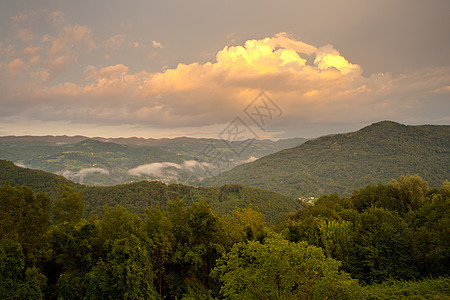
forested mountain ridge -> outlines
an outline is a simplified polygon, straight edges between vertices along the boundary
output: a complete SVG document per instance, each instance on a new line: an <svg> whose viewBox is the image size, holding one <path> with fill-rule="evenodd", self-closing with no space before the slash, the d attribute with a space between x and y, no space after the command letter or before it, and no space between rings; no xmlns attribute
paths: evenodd
<svg viewBox="0 0 450 300"><path fill-rule="evenodd" d="M104 138L100 137L90 138L82 136L8 136L0 138L0 159L6 159L27 167L38 169L62 175L76 182L92 185L111 185L128 183L133 181L161 179L171 182L178 182L182 178L189 178L193 179L205 176L205 164L209 158L202 155L202 151L210 145L229 155L231 160L228 168L278 151L298 145L307 140L301 138L285 139L276 141L266 140L254 140L238 157L221 139L200 139L183 137L170 139L114 138ZM162 162L162 165L147 166L146 171L138 173L130 171L134 168ZM182 165L187 161L191 163L188 165Z"/></svg>
<svg viewBox="0 0 450 300"><path fill-rule="evenodd" d="M16 166L14 163L4 160L0 160L0 185L5 185L6 181L12 186L26 186L31 188L37 192L42 192L47 194L51 197L56 197L59 195L61 186L68 186L74 188L79 188L82 186L62 176L39 170L24 168Z"/></svg>
<svg viewBox="0 0 450 300"><path fill-rule="evenodd" d="M347 195L357 189L369 184L387 183L390 179L395 178L403 174L418 174L428 181L431 187L437 187L445 180L450 178L450 125L438 125L408 126L389 121L382 121L363 128L355 132L326 136L315 139L293 148L283 150L259 159L253 162L238 166L211 179L204 180L203 185L222 185L226 183L239 183L248 186L258 187L282 193L293 197L306 196L316 196L326 193L336 192Z"/></svg>
<svg viewBox="0 0 450 300"><path fill-rule="evenodd" d="M68 186L81 193L85 204L85 215L101 215L105 206L114 207L119 204L134 213L143 214L146 208L157 206L165 207L171 200L182 199L188 204L202 201L211 205L213 211L224 214L230 214L236 207L245 208L250 205L264 214L268 222L272 223L278 220L285 214L306 206L300 201L277 193L235 184L218 187L195 187L179 184L167 184L155 181L144 181L112 186L91 186L75 183L61 176L47 172L19 167L8 161L0 160L0 185L5 185L7 181L13 186L26 186L31 188L36 192L44 192L54 199L60 197L62 186Z"/></svg>

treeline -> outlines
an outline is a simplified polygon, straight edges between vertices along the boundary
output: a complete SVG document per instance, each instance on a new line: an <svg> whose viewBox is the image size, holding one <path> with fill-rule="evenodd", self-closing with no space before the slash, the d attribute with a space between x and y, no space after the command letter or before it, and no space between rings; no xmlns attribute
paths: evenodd
<svg viewBox="0 0 450 300"><path fill-rule="evenodd" d="M146 210L142 217L119 206L105 208L101 219L95 217L83 218L85 204L81 194L68 187L62 189L59 197L52 200L43 193L34 194L30 188L5 186L0 188L0 298L11 299L202 299L228 298L233 299L381 299L411 297L425 297L446 298L450 293L450 183L446 181L441 189L429 189L427 183L417 176L405 176L386 185L370 185L353 193L351 197L340 197L336 194L322 196L311 206L288 215L276 224L268 226L263 214L251 208L237 208L230 216L213 213L209 204L204 202L188 203L181 199L170 200L165 208L155 206Z"/></svg>
<svg viewBox="0 0 450 300"><path fill-rule="evenodd" d="M102 216L104 206L114 207L119 204L131 212L137 214L143 218L145 214L145 209L151 206L158 206L165 207L171 200L182 199L188 204L196 202L205 202L211 205L213 212L221 214L231 214L235 207L245 208L251 205L258 208L265 216L268 223L278 222L284 214L300 209L306 206L300 201L293 201L290 197L266 190L234 184L230 184L219 187L196 187L179 184L167 184L157 181L143 181L113 186L90 186L77 184L61 176L38 170L28 169L19 167L8 161L0 160L0 186L8 182L13 186L26 186L32 188L36 192L43 192L52 198L56 198L60 193L60 187L66 185L73 188L77 192L82 192L85 205L84 215L87 219L91 215Z"/></svg>
<svg viewBox="0 0 450 300"><path fill-rule="evenodd" d="M285 214L299 209L305 206L301 201L293 201L291 198L284 195L262 189L247 187L236 184L228 184L221 187L196 187L179 184L167 184L156 181L142 181L138 182L108 187L99 187L83 186L79 189L83 194L83 198L86 202L85 216L94 214L99 216L103 215L103 209L105 205L113 207L117 205L123 206L131 212L143 217L147 207L158 206L165 208L168 203L177 199L181 199L188 205L197 202L204 202L211 205L211 208L214 213L231 215L235 207L245 208L251 205L258 208L265 216L268 223L274 223L280 220Z"/></svg>

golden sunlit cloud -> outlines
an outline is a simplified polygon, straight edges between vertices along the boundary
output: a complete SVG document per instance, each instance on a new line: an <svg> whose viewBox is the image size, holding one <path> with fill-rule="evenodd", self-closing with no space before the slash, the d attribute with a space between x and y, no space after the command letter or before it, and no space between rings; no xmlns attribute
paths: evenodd
<svg viewBox="0 0 450 300"><path fill-rule="evenodd" d="M154 48L163 48L163 45L162 47L161 43L154 41L152 41L152 44Z"/></svg>
<svg viewBox="0 0 450 300"><path fill-rule="evenodd" d="M64 25L58 36L48 38L47 46L35 47L29 45L22 53L23 57L16 57L4 65L8 70L2 81L14 83L4 88L3 104L8 106L8 114L3 114L3 121L17 114L41 120L66 121L83 124L89 123L107 126L116 125L137 125L150 128L209 127L227 123L240 114L261 90L266 91L284 112L283 117L273 121L273 131L296 130L305 124L351 122L364 122L382 119L414 118L428 101L433 101L433 95L448 95L450 82L449 68L445 67L422 70L394 77L389 73L363 76L361 67L343 56L331 45L318 47L299 41L283 32L271 37L247 40L243 45L226 46L217 52L215 62L179 64L174 68L161 71L132 73L129 67L121 63L103 67L90 65L85 67L83 77L78 80L52 83L56 75L77 60L75 46L93 49L97 46L88 27L77 25ZM104 46L113 47L124 43L124 35L118 34L103 42ZM25 70L31 71L20 84L7 77ZM152 41L153 48L163 48L159 42Z"/></svg>

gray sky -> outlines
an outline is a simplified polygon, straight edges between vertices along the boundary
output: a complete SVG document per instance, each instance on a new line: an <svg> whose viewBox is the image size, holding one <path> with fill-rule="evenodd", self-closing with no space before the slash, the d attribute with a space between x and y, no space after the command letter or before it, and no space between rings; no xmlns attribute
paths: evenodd
<svg viewBox="0 0 450 300"><path fill-rule="evenodd" d="M16 1L0 2L0 105L0 135L84 134L90 136L119 136L172 137L176 136L217 137L237 116L260 137L311 137L329 133L351 131L376 121L388 119L408 124L449 124L450 118L450 1L383 1L225 1ZM268 109L273 103L281 110L271 115ZM262 90L271 100L256 98Z"/></svg>

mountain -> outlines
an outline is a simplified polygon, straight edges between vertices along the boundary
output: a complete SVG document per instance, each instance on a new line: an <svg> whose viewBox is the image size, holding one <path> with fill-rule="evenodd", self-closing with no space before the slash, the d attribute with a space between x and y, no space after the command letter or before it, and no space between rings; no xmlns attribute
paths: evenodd
<svg viewBox="0 0 450 300"><path fill-rule="evenodd" d="M178 184L167 184L156 181L143 181L107 187L82 185L73 182L63 177L48 172L19 167L8 161L0 160L0 185L5 185L7 181L13 186L26 186L32 188L36 192L44 192L54 199L59 196L62 186L66 185L72 187L75 191L82 192L85 203L85 214L90 215L101 215L105 205L112 206L120 205L137 214L143 214L146 208L157 205L164 207L170 200L182 199L187 203L202 201L209 203L215 212L225 214L231 214L236 207L245 208L251 205L256 208L266 216L266 220L270 223L274 223L287 213L293 212L304 207L304 204L300 201L271 191L234 184L220 187L195 187Z"/></svg>
<svg viewBox="0 0 450 300"><path fill-rule="evenodd" d="M259 159L253 162L238 166L213 178L205 179L201 185L219 185L235 183L272 190L292 197L307 196L316 196L326 193L332 193L337 192L343 195L348 195L356 189L361 188L369 184L387 183L393 178L408 174L418 174L433 187L440 187L442 182L450 178L450 126L446 125L438 126L431 125L415 126L408 126L389 121L382 121L363 128L355 132L326 136L308 141L294 148L286 149Z"/></svg>
<svg viewBox="0 0 450 300"><path fill-rule="evenodd" d="M4 160L0 160L0 185L5 185L7 181L12 186L26 186L32 188L36 192L42 192L47 194L51 197L54 198L58 196L60 192L60 187L66 185L75 188L81 188L81 185L71 181L62 176L39 170L24 168L16 166L14 163Z"/></svg>
<svg viewBox="0 0 450 300"><path fill-rule="evenodd" d="M98 185L109 185L136 180L127 173L129 169L143 164L168 161L176 163L184 162L179 155L154 147L149 146L141 147L133 145L121 145L113 143L102 142L91 139L86 139L75 143L66 143L62 144L54 143L28 143L24 142L0 144L0 152L1 158L10 160L25 166L63 175L68 178L83 183L88 183Z"/></svg>
<svg viewBox="0 0 450 300"><path fill-rule="evenodd" d="M12 161L20 165L55 173L77 182L92 185L114 185L143 180L164 180L170 182L178 182L189 177L192 182L199 177L204 177L206 164L196 163L201 162L206 163L210 157L202 156L202 151L209 146L213 147L229 156L230 162L225 169L228 169L239 164L303 143L306 139L298 138L275 141L267 140L255 140L237 156L229 146L219 139L199 139L183 137L171 139L117 138L106 138L96 137L91 139L83 136L41 136L7 136L0 138L0 158ZM144 172L130 172L130 170L144 165ZM188 160L188 165L182 165ZM156 163L160 164L148 166Z"/></svg>

